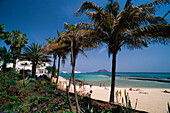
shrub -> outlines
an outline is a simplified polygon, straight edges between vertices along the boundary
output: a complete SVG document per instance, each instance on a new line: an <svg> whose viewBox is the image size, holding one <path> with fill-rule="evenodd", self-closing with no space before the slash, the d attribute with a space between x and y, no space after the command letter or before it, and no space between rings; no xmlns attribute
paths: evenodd
<svg viewBox="0 0 170 113"><path fill-rule="evenodd" d="M10 81L6 84L16 86L17 85L16 81L12 80Z"/></svg>
<svg viewBox="0 0 170 113"><path fill-rule="evenodd" d="M34 83L38 83L34 78L30 78L29 81L29 83L33 82Z"/></svg>
<svg viewBox="0 0 170 113"><path fill-rule="evenodd" d="M62 105L62 104L57 103L59 102L54 102L56 103L53 103L50 109L51 112L57 111L57 110L61 109Z"/></svg>
<svg viewBox="0 0 170 113"><path fill-rule="evenodd" d="M11 86L7 89L6 90L7 94L11 96L17 96L21 95L20 91L19 90L16 86Z"/></svg>
<svg viewBox="0 0 170 113"><path fill-rule="evenodd" d="M0 107L0 111L3 111L10 110L15 107L15 108L20 106L21 104L22 106L22 102L17 102L15 103L7 103L3 105Z"/></svg>
<svg viewBox="0 0 170 113"><path fill-rule="evenodd" d="M6 73L6 77L9 77L7 78L12 79L17 78L17 80L19 80L23 79L23 76L22 75L17 73L15 70L16 69L11 69L10 71Z"/></svg>

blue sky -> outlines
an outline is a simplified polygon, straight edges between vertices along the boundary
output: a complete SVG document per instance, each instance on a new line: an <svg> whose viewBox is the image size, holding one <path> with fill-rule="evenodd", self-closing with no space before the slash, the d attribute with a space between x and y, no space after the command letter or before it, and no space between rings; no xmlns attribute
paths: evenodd
<svg viewBox="0 0 170 113"><path fill-rule="evenodd" d="M45 38L52 37L57 37L56 30L57 28L60 32L64 30L63 25L65 21L70 24L74 24L80 22L91 22L88 18L84 16L78 17L73 15L76 10L80 7L84 0L0 0L0 13L1 15L0 19L0 23L5 25L7 31L10 31L19 29L22 33L26 33L29 40L29 44L36 42L40 44L44 42L46 43ZM160 45L151 45L147 48L131 50L125 49L127 48L122 48L122 51L118 53L117 58L117 71L120 72L170 72L170 46L164 45L158 44ZM111 72L111 58L108 57L107 47L105 44L103 47L89 51L85 51L89 58L84 57L83 55L79 55L77 59L76 66L76 70L84 72L91 72L96 71L100 69L106 69ZM157 11L156 15L163 16L167 12L170 5L165 6L167 7L162 7ZM70 60L70 56L68 56L65 66L60 69L66 71L71 71ZM104 7L108 0L89 0L102 7ZM154 0L141 0L143 1L136 0L132 0L134 5L139 5L145 3L149 3ZM126 0L118 0L121 6L121 10L123 8ZM2 46L6 45L1 39L0 44ZM170 14L165 18L170 22Z"/></svg>

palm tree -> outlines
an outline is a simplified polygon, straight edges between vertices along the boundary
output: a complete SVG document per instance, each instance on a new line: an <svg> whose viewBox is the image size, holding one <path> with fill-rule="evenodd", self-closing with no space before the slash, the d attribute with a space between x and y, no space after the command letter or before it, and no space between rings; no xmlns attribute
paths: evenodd
<svg viewBox="0 0 170 113"><path fill-rule="evenodd" d="M61 63L60 62L62 57L62 64L64 67L65 61L69 51L67 45L66 47L62 47L58 52L58 65L57 74L57 78L56 83L58 83L58 79L60 70L60 65Z"/></svg>
<svg viewBox="0 0 170 113"><path fill-rule="evenodd" d="M46 52L44 53L53 54L54 62L53 61L53 66L52 77L55 77L56 75L56 67L55 63L56 64L55 62L58 55L58 66L57 75L57 79L56 83L58 83L58 79L60 67L60 60L62 56L62 59L63 63L67 55L67 51L68 52L65 47L63 47L60 43L61 38L59 38L60 35L64 33L65 32L61 32L61 34L57 29L57 32L58 38L54 38L56 37L52 38L54 39L48 38L45 39L47 40L49 44L44 47L43 50Z"/></svg>
<svg viewBox="0 0 170 113"><path fill-rule="evenodd" d="M23 34L18 30L14 31L13 29L12 33L9 33L7 38L5 40L6 44L9 45L11 44L10 48L11 48L13 56L13 68L16 68L16 62L17 58L19 58L21 51L22 48L25 47L26 44L28 44L28 39L24 38L28 35L24 34Z"/></svg>
<svg viewBox="0 0 170 113"><path fill-rule="evenodd" d="M12 55L9 49L8 51L7 49L4 45L4 47L0 47L0 62L1 60L3 73L4 75L6 72L7 63L9 63L11 59Z"/></svg>
<svg viewBox="0 0 170 113"><path fill-rule="evenodd" d="M71 57L72 73L69 81L69 85L68 85L66 90L68 99L69 107L70 107L70 111L73 111L71 104L71 102L69 96L69 90L72 82L73 80L74 89L76 104L76 111L79 112L80 112L79 106L78 103L76 88L75 81L75 77L74 73L75 69L76 59L79 53L83 53L86 57L87 56L84 51L84 49L90 49L98 47L97 44L99 43L95 42L97 43L91 43L91 39L90 39L88 34L87 36L85 31L84 33L85 30L79 30L77 27L77 25L70 25L66 23L65 22L65 26L66 32L59 37L62 37L62 41L60 42L62 42L67 46L65 47L69 47L71 52Z"/></svg>
<svg viewBox="0 0 170 113"><path fill-rule="evenodd" d="M116 63L116 57L118 52L121 51L121 46L125 46L128 48L139 48L146 47L151 43L164 43L166 42L166 38L170 36L170 26L164 18L154 16L155 11L156 11L155 7L161 4L165 4L169 3L169 0L156 0L153 2L148 4L144 4L139 6L135 6L131 4L131 0L127 0L124 8L120 13L119 10L120 6L118 2L113 0L109 0L109 1L105 8L102 8L98 6L92 2L84 2L81 6L75 13L76 15L80 14L84 14L86 15L92 20L93 24L81 23L79 27L80 28L85 29L92 30L100 34L95 36L99 38L108 45L109 55L112 54L112 79L111 83L110 102L114 102L115 81Z"/></svg>
<svg viewBox="0 0 170 113"><path fill-rule="evenodd" d="M30 45L25 47L24 50L23 55L22 53L23 59L25 59L31 61L32 61L32 75L35 79L36 69L36 65L37 67L38 62L49 62L52 60L48 59L51 57L42 53L42 45L37 44L39 43L35 44L37 43L33 43Z"/></svg>
<svg viewBox="0 0 170 113"><path fill-rule="evenodd" d="M54 77L56 77L56 66L57 52L55 51L46 51L46 53L51 54L53 54L53 59L54 57L53 64L52 74L51 78ZM47 43L52 43L52 42L55 38L54 39L48 38L45 39L49 42ZM44 49L45 51L45 48Z"/></svg>
<svg viewBox="0 0 170 113"><path fill-rule="evenodd" d="M46 68L48 72L49 75L52 71L53 69L53 67L52 66L50 66L46 67Z"/></svg>
<svg viewBox="0 0 170 113"><path fill-rule="evenodd" d="M4 39L4 28L5 30L4 24L0 24L0 39Z"/></svg>

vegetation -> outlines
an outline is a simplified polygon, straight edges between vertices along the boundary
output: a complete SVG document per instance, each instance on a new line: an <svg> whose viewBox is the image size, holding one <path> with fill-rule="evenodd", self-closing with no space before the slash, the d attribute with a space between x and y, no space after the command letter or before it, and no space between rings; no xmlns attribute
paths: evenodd
<svg viewBox="0 0 170 113"><path fill-rule="evenodd" d="M76 87L75 82L75 77L74 72L75 70L76 58L78 55L78 53L82 53L86 56L87 56L83 50L85 49L89 49L96 48L97 46L97 42L93 41L92 43L91 39L92 38L90 38L84 34L84 31L83 34L81 32L83 31L76 28L76 25L70 25L66 23L65 24L65 29L67 30L62 36L61 34L62 39L62 43L66 44L67 47L71 49L68 50L71 50L71 58L72 72L68 87L67 88L67 93L69 105L71 111L73 111L72 109L71 102L69 98L69 90L72 82L73 80L74 89L76 104L76 108L77 112L80 112L80 109L78 103Z"/></svg>
<svg viewBox="0 0 170 113"><path fill-rule="evenodd" d="M47 69L49 74L52 72L53 68L52 66L49 66L45 68Z"/></svg>
<svg viewBox="0 0 170 113"><path fill-rule="evenodd" d="M49 62L52 60L48 59L51 57L47 55L44 55L42 52L42 45L41 45L34 43L30 45L25 47L24 50L23 54L21 55L23 56L22 59L25 59L29 61L32 61L32 77L36 78L35 77L36 71L36 67L39 61L42 62Z"/></svg>
<svg viewBox="0 0 170 113"><path fill-rule="evenodd" d="M0 56L0 60L2 63L2 70L4 75L6 72L7 63L9 63L11 59L12 55L9 49L8 51L6 47L0 47L0 54L1 52Z"/></svg>
<svg viewBox="0 0 170 113"><path fill-rule="evenodd" d="M79 28L86 29L91 33L92 31L96 32L96 37L99 37L102 41L108 45L108 49L109 57L111 53L112 55L112 79L111 83L110 102L114 103L115 81L116 61L116 57L118 52L121 51L121 47L126 47L130 49L137 48L148 47L148 44L155 43L160 43L165 44L167 39L168 37L169 39L169 33L167 30L170 26L167 22L165 18L157 16L154 16L154 15L156 11L156 6L157 6L169 3L169 1L163 0L156 0L151 3L138 6L136 6L132 5L131 0L127 0L123 10L121 12L120 9L120 5L117 1L111 0L109 0L109 1L103 9L92 2L84 2L81 6L75 13L76 15L80 14L84 14L90 18L92 20L93 24L87 23L79 23Z"/></svg>
<svg viewBox="0 0 170 113"><path fill-rule="evenodd" d="M57 82L55 83L58 83L58 79L60 67L60 61L62 56L62 64L66 63L65 62L65 61L68 51L66 46L64 46L60 43L61 39L60 37L57 38L56 40L55 36L53 39L49 38L46 38L46 40L47 40L49 44L44 47L43 50L44 52L48 54L52 54L54 59L53 63L53 67L51 79L52 77L56 77L56 60L58 55L58 62L57 77ZM57 35L60 36L60 35L64 33L64 32L59 33L58 29L57 31Z"/></svg>
<svg viewBox="0 0 170 113"><path fill-rule="evenodd" d="M76 112L99 113L97 112L108 113L114 112L119 113L141 112L134 110L137 105L137 101L134 109L132 109L131 102L128 93L124 90L124 97L121 96L122 92L116 91L116 103L121 103L118 101L122 100L122 105L114 105L115 80L116 64L117 53L121 50L122 47L127 47L128 49L148 47L149 44L156 43L166 44L169 40L169 30L170 26L165 18L169 14L169 10L164 17L155 16L154 16L157 6L169 3L169 0L156 0L151 3L138 6L132 5L131 0L127 0L123 10L121 12L119 2L113 0L109 0L104 9L91 2L84 2L80 8L75 13L76 15L81 14L85 14L92 20L93 24L87 23L68 24L64 22L65 31L59 33L57 30L58 38L53 39L49 38L45 38L49 42L44 47L36 42L26 46L28 43L28 39L24 38L28 35L22 33L18 30L13 30L11 33L6 31L4 25L0 23L0 39L5 40L5 43L11 47L8 51L6 47L0 47L0 63L2 63L2 68L3 73L0 76L0 112L59 112L63 113ZM80 52L87 57L87 56L84 50L90 50L97 47L102 44L103 43L108 44L108 49L109 57L112 53L112 79L110 97L110 103L94 100L81 95L77 95L74 70L75 71L76 61ZM69 53L71 57L71 61L72 71L68 86L66 88L66 92L58 88L58 79L60 67L60 61L62 57L62 64L64 64L66 57ZM47 67L48 73L52 72L52 77L56 77L56 60L58 56L57 84L51 83L51 79L44 75L36 78L36 67L39 62L50 62L51 55L53 55L54 60L53 67ZM25 79L25 75L23 70L23 75L19 74L15 69L17 60L27 60L32 62L32 78ZM11 60L13 63L13 67L10 71L6 72L7 65ZM72 81L74 86L74 94L69 92ZM169 109L169 102L168 104L168 111Z"/></svg>
<svg viewBox="0 0 170 113"><path fill-rule="evenodd" d="M5 25L4 24L0 24L0 42L2 38L4 40L5 39L7 34L9 33L3 30L5 30Z"/></svg>
<svg viewBox="0 0 170 113"><path fill-rule="evenodd" d="M27 112L47 112L68 113L73 113L69 111L69 107L67 99L66 92L59 89L57 87L55 84L51 84L50 80L44 78L38 77L37 80L33 78L30 78L30 80L26 80L27 85L23 88L22 81L20 78L20 75L22 78L22 75L17 74L15 70L11 70L10 72L7 72L5 76L0 76L0 112L20 112L18 113ZM108 103L98 102L82 96L78 96L80 107L80 111L86 113L95 113L102 112L106 113L113 112L130 112L125 109L126 108L121 108L121 106L115 106ZM76 110L76 106L75 99L73 94L72 93L70 97L73 104L73 112L77 111ZM132 113L138 113L138 111L136 111ZM44 83L46 84L42 84L42 80Z"/></svg>
<svg viewBox="0 0 170 113"><path fill-rule="evenodd" d="M13 29L12 33L8 33L8 35L6 39L5 40L6 44L9 45L11 44L10 48L11 50L11 52L13 56L13 68L16 68L16 60L20 57L21 51L22 48L25 47L26 44L28 44L28 39L24 38L28 35L24 34L23 34L18 30L14 31Z"/></svg>

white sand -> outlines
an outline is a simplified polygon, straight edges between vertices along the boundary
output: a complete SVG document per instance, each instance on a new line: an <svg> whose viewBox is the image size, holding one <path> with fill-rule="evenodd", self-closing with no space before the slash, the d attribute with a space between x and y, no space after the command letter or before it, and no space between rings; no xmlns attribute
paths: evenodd
<svg viewBox="0 0 170 113"><path fill-rule="evenodd" d="M152 88L137 88L143 91L140 92L146 92L149 94L143 94L138 92L140 91L129 91L129 88L117 88L116 86L116 90L121 90L122 94L124 94L124 89L129 92L130 99L132 102L132 108L134 108L136 101L136 99L138 99L137 108L135 109L140 110L146 111L152 113L167 113L168 109L167 103L170 103L170 93L163 93L162 91L166 90L170 91L170 89ZM108 88L106 89L103 87L96 86L92 86L92 89L89 85L85 85L85 92L89 92L91 90L93 91L91 98L100 100L107 101L108 103L109 99L110 91L110 87L106 87ZM79 88L79 86L77 86L77 91L82 91L83 89L84 88ZM73 92L73 86L71 86L71 92ZM119 102L120 104L121 102L121 98ZM65 84L64 86L66 86ZM60 82L60 79L59 80Z"/></svg>

